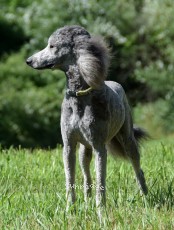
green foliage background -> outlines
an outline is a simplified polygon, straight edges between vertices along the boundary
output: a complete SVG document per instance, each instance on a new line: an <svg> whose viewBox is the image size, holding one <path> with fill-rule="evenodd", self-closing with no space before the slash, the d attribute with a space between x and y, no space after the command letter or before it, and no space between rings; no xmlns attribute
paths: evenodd
<svg viewBox="0 0 174 230"><path fill-rule="evenodd" d="M158 123L156 126L161 126L162 132L168 133L174 131L174 126L170 125L174 122L174 104L173 100L174 92L174 47L173 43L174 33L174 4L173 0L114 0L107 1L81 0L38 0L34 1L28 0L0 0L0 30L1 32L0 41L0 141L1 145L7 147L12 145L16 146L20 145L24 147L34 147L38 146L47 147L55 147L57 143L61 143L60 126L59 126L61 102L64 94L65 78L63 72L39 71L33 70L26 66L25 62L25 58L45 46L50 35L57 28L65 25L78 24L85 27L90 33L104 36L110 45L113 51L113 58L108 78L120 82L125 89L132 105L136 106L136 110L140 117L145 107L151 106L152 113L157 117ZM152 119L148 113L142 122Z"/></svg>

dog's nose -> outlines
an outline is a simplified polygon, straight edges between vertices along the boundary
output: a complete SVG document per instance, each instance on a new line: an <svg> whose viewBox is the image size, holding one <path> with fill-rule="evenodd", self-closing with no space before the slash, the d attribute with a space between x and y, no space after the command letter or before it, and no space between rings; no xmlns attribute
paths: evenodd
<svg viewBox="0 0 174 230"><path fill-rule="evenodd" d="M26 58L26 64L30 66L31 66L32 62L32 58L30 56L27 60Z"/></svg>

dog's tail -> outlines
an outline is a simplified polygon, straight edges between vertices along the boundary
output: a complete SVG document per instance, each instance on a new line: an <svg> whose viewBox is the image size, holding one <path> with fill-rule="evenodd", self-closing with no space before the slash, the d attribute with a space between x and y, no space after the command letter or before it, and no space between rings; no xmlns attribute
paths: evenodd
<svg viewBox="0 0 174 230"><path fill-rule="evenodd" d="M124 148L119 141L116 136L107 144L107 145L108 152L114 157L118 157L116 156L126 159L128 158ZM143 139L145 140L149 138L150 138L149 134L144 130L143 129L136 126L133 127L134 135L134 136L136 140L138 145L140 144L140 143Z"/></svg>
<svg viewBox="0 0 174 230"><path fill-rule="evenodd" d="M150 138L150 135L143 129L134 125L133 129L134 133L134 136L138 143L140 143L141 140L146 140Z"/></svg>

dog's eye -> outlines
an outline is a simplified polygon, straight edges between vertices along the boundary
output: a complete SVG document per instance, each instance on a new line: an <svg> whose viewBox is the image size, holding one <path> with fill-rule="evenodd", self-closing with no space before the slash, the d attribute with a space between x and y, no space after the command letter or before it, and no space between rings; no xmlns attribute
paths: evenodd
<svg viewBox="0 0 174 230"><path fill-rule="evenodd" d="M53 48L55 47L52 45L50 45L51 50Z"/></svg>

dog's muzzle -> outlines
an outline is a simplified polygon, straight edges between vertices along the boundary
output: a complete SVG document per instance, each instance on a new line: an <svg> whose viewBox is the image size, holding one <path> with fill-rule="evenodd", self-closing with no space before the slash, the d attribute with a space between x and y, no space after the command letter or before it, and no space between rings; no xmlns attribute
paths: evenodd
<svg viewBox="0 0 174 230"><path fill-rule="evenodd" d="M28 57L30 58L26 59L26 64L35 69L41 70L44 69L54 69L55 68L55 64L51 64L43 63L42 65L38 66L38 64L34 62L33 58L32 57Z"/></svg>
<svg viewBox="0 0 174 230"><path fill-rule="evenodd" d="M30 56L27 60L26 58L26 64L30 66L32 66L32 58Z"/></svg>

